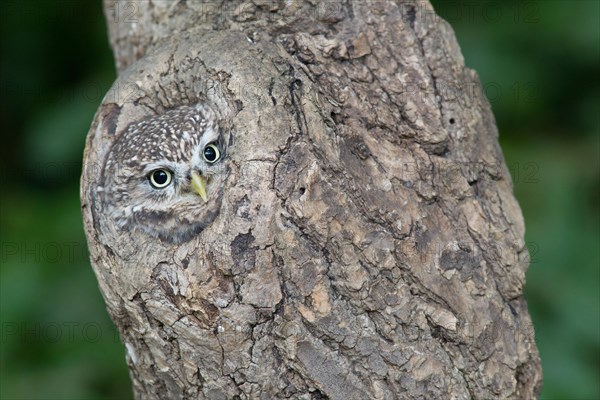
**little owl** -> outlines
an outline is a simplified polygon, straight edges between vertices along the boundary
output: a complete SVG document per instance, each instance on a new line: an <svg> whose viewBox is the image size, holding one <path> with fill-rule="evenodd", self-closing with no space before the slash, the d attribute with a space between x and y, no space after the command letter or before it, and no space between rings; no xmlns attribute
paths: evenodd
<svg viewBox="0 0 600 400"><path fill-rule="evenodd" d="M223 160L226 149L215 115L207 106L199 105L183 106L167 111L161 115L146 118L130 125L114 143L107 156L102 176L102 205L105 213L119 229L149 235L169 243L179 243L190 240L214 220L219 211L226 172Z"/></svg>

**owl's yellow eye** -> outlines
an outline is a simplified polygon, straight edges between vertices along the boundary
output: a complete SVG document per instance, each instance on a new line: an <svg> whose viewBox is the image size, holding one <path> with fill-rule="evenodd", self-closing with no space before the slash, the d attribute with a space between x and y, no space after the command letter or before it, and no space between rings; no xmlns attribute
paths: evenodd
<svg viewBox="0 0 600 400"><path fill-rule="evenodd" d="M161 189L167 187L172 181L172 173L165 169L158 169L151 172L149 176L149 180L152 186L157 189Z"/></svg>
<svg viewBox="0 0 600 400"><path fill-rule="evenodd" d="M211 164L217 162L220 157L220 152L218 148L215 144L210 144L205 147L205 148L203 152L203 156L205 161Z"/></svg>

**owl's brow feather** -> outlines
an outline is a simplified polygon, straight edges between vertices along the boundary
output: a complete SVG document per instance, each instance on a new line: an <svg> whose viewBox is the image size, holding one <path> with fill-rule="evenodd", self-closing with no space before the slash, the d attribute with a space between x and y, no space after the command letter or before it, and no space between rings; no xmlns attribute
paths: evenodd
<svg viewBox="0 0 600 400"><path fill-rule="evenodd" d="M168 111L161 115L144 119L129 125L123 135L115 142L112 154L123 160L139 158L147 162L157 161L163 159L182 160L198 145L205 134L215 132L218 138L218 132L213 123L208 122L208 110L199 105L194 106L184 106Z"/></svg>

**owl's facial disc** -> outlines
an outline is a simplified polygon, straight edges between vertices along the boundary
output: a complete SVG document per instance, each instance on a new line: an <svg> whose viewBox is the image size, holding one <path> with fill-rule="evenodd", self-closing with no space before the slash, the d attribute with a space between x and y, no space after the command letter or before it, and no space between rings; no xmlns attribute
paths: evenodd
<svg viewBox="0 0 600 400"><path fill-rule="evenodd" d="M102 196L105 211L111 217L109 222L132 234L144 233L170 243L180 243L191 239L209 225L219 213L228 166L223 162L227 150L214 114L209 108L199 104L175 108L157 116L146 118L130 125L114 144L108 155L103 174Z"/></svg>
<svg viewBox="0 0 600 400"><path fill-rule="evenodd" d="M173 181L173 172L166 168L159 168L152 171L148 176L148 180L152 188L159 190L167 188ZM193 192L197 193L205 203L207 200L206 188L207 182L205 178L201 176L198 172L192 171L190 175L191 179L190 185Z"/></svg>
<svg viewBox="0 0 600 400"><path fill-rule="evenodd" d="M162 166L150 165L145 169L151 172L143 174L147 177L141 181L142 190L148 192L148 197L160 201L168 199L170 201L177 197L184 197L189 199L190 195L194 195L198 200L203 200L199 203L208 202L207 187L210 177L204 176L200 170L194 166L183 164L170 164L172 165Z"/></svg>

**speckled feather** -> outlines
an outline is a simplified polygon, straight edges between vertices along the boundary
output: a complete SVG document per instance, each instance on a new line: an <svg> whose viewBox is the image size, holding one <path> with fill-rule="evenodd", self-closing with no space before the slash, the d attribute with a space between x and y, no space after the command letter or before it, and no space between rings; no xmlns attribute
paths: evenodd
<svg viewBox="0 0 600 400"><path fill-rule="evenodd" d="M128 233L149 235L170 243L177 243L189 240L202 231L218 214L222 193L222 186L226 173L225 165L222 160L225 153L224 145L214 113L206 106L199 104L190 106L183 106L167 111L161 115L150 117L131 124L116 141L108 154L103 171L101 187L104 223L111 224ZM157 189L151 186L148 177L151 172L159 167L172 171L173 182L164 189ZM204 202L191 188L191 171L195 171L208 180L207 189L208 201ZM215 142L223 155L215 164L204 161L202 154L205 146Z"/></svg>

